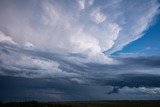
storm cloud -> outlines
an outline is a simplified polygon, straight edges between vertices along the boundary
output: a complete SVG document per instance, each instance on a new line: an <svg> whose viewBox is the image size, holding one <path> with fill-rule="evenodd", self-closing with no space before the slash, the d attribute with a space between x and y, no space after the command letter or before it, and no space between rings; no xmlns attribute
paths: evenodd
<svg viewBox="0 0 160 107"><path fill-rule="evenodd" d="M156 0L137 0L136 2L131 0L116 0L112 1L94 0L38 0L15 0L11 1L7 0L1 0L0 3L0 100L12 100L16 99L50 101L62 101L85 100L123 99L160 99L160 56L112 56L113 53L122 49L127 45L143 36L146 30L153 25L159 12L160 3ZM40 96L39 93L43 93Z"/></svg>
<svg viewBox="0 0 160 107"><path fill-rule="evenodd" d="M6 95L10 98L23 99L34 100L32 99L41 100L48 100L51 98L56 101L73 100L87 100L110 99L117 99L121 98L116 95L122 96L126 99L129 98L122 95L131 94L135 94L137 91L143 93L151 94L153 98L159 98L159 94L148 93L148 91L153 91L155 90L150 88L156 88L156 90L159 90L160 84L160 77L159 73L160 69L159 62L160 64L160 58L158 57L125 57L119 58L121 57L112 57L116 63L111 64L95 63L82 62L82 59L85 59L85 56L77 54L64 54L52 53L34 49L27 49L24 47L20 47L11 44L1 43L0 51L1 53L1 66L0 64L1 84L2 88L1 89L2 100ZM40 97L38 94L34 96L31 95L38 89L39 91L36 92L42 92L44 95ZM147 91L141 92L141 87L144 87ZM29 95L25 95L26 91L30 90ZM17 95L9 93L18 93ZM85 94L89 97L84 97ZM146 99L150 98L149 95ZM12 87L12 91L9 89ZM87 90L93 90L88 92ZM98 94L92 94L96 92ZM8 91L4 90L8 89ZM131 90L135 89L135 91Z"/></svg>

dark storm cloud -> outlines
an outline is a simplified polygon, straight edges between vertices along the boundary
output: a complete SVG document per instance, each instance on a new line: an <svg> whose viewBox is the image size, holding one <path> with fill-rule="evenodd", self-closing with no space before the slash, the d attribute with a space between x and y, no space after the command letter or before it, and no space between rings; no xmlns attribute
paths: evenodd
<svg viewBox="0 0 160 107"><path fill-rule="evenodd" d="M0 76L0 78L2 81L0 83L1 88L0 89L0 100L9 100L9 98L27 100L35 100L50 101L54 101L77 100L96 100L106 98L108 97L103 93L107 90L110 90L111 88L106 86L90 85L83 85L75 84L71 82L67 79L63 78L30 78L16 77L4 76Z"/></svg>
<svg viewBox="0 0 160 107"><path fill-rule="evenodd" d="M133 88L131 87L139 87L143 86L148 87L159 87L160 85L160 75L143 74L119 74L121 75L117 75L117 78L109 79L107 81L107 79L102 82L101 80L96 80L100 83L104 85L109 85L114 86L125 87L125 86Z"/></svg>
<svg viewBox="0 0 160 107"><path fill-rule="evenodd" d="M90 63L85 64L91 69L94 71L102 71L117 70L127 70L125 69L129 70L136 69L138 67L139 69L146 68L159 68L160 66L160 57L158 56L150 56L148 57L130 57L126 58L128 57L122 58L124 57L120 58L116 58L115 56L114 60L115 59L121 62L122 63L116 64L106 64Z"/></svg>
<svg viewBox="0 0 160 107"><path fill-rule="evenodd" d="M117 86L115 87L113 87L111 91L105 94L107 94L119 93L119 87Z"/></svg>
<svg viewBox="0 0 160 107"><path fill-rule="evenodd" d="M128 99L128 94L142 94L152 95L152 98L159 98L159 94L160 80L160 75L158 75L160 58L158 57L145 57L123 58L112 58L119 62L115 64L87 63L83 63L78 60L74 61L74 57L78 57L82 59L86 57L80 54L68 53L63 54L47 52L36 49L30 49L9 44L1 43L0 46L0 61L1 59L0 68L0 73L1 75L0 80L1 80L0 85L1 86L0 91L1 99L5 99L10 98L17 99L42 100L46 100L48 101L52 99L57 101L68 100L84 100L117 99L121 98ZM38 64L42 61L42 65L47 63L46 67L53 61L58 64L55 69L51 69L47 67L44 70L43 66L30 66L33 64ZM10 59L14 59L20 62L15 65L15 62L11 63ZM21 60L25 57L32 57L28 60ZM57 72L61 72L60 75L56 74L54 70L60 70ZM42 92L42 96L38 95ZM127 94L126 97L122 94ZM145 73L147 69L149 72ZM72 76L73 73L77 75ZM144 71L143 73L138 71ZM19 59L20 56L22 59ZM18 60L16 59L18 56Z"/></svg>
<svg viewBox="0 0 160 107"><path fill-rule="evenodd" d="M146 57L148 56L144 57L142 56L140 57L135 57L123 58L119 59L121 58L118 59L121 60L126 64L130 64L133 65L131 64L136 65L138 66L139 65L147 67L158 67L159 69L160 65L160 57L158 56L154 56Z"/></svg>

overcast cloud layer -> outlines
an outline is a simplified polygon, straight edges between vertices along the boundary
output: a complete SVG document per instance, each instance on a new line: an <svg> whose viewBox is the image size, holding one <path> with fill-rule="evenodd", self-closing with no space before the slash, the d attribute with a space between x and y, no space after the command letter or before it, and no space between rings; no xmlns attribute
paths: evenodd
<svg viewBox="0 0 160 107"><path fill-rule="evenodd" d="M159 13L160 4L155 0L135 0L137 1L129 0L37 0L1 0L0 3L0 81L0 99L22 99L54 101L73 100L93 100L116 99L160 99L160 56L144 57L137 56L135 57L112 57L111 54L121 49L132 42L142 37L144 32L152 25ZM40 97L38 93L43 93Z"/></svg>

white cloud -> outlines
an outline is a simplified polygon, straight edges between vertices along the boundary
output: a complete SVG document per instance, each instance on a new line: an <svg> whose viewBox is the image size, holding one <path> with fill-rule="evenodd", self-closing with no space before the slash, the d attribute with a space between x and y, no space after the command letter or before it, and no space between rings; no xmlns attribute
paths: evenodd
<svg viewBox="0 0 160 107"><path fill-rule="evenodd" d="M43 1L39 2L30 0L32 1L27 1L25 6L21 3L13 2L15 3L5 1L1 2L0 11L0 29L4 29L11 37L17 43L21 44L22 46L29 41L31 43L35 45L33 46L42 50L51 51L58 51L64 53L78 53L87 55L90 61L96 60L102 60L105 58L102 54L103 51L107 51L110 53L114 52L122 48L126 45L135 40L141 37L143 32L149 27L155 15L157 14L159 5L156 0L144 2L140 0L135 2L133 1L100 1L98 2L94 0L77 0L77 2L68 1L73 5L65 6L62 2L54 1ZM77 4L81 7L77 9ZM84 11L78 11L82 9Z"/></svg>
<svg viewBox="0 0 160 107"><path fill-rule="evenodd" d="M142 95L140 94L147 95L160 95L160 87L147 87L149 88L145 87L141 87L135 88L136 87L131 88L127 87L122 87L124 88L120 89L120 93L125 94L123 93L130 94L135 94Z"/></svg>
<svg viewBox="0 0 160 107"><path fill-rule="evenodd" d="M0 33L0 42L8 42L14 44L15 44L15 43L10 36L6 36L1 30Z"/></svg>
<svg viewBox="0 0 160 107"><path fill-rule="evenodd" d="M89 6L92 6L94 4L95 0L87 0L86 2L88 3L85 3Z"/></svg>
<svg viewBox="0 0 160 107"><path fill-rule="evenodd" d="M85 0L77 0L77 2L79 6L79 10L81 10L85 9Z"/></svg>
<svg viewBox="0 0 160 107"><path fill-rule="evenodd" d="M95 0L76 0L79 6L79 9L80 11L85 9L86 8L87 8L93 5Z"/></svg>
<svg viewBox="0 0 160 107"><path fill-rule="evenodd" d="M60 19L60 14L59 16L58 10L55 6L47 2L45 2L41 5L44 5L42 6L44 11L44 15L42 16L42 20L45 25L51 25L52 26L57 25Z"/></svg>
<svg viewBox="0 0 160 107"><path fill-rule="evenodd" d="M31 43L29 42L25 42L27 43L24 43L24 47L27 48L33 48L35 46Z"/></svg>
<svg viewBox="0 0 160 107"><path fill-rule="evenodd" d="M101 52L100 46L99 45L99 41L97 41L97 39L80 31L81 32L77 32L77 36L72 36L71 39L71 44L72 42L71 46L72 52L84 53L84 54L88 53L88 55L95 55Z"/></svg>
<svg viewBox="0 0 160 107"><path fill-rule="evenodd" d="M93 11L90 15L92 21L98 24L104 22L106 20L106 16L102 13L98 11L94 10L96 11Z"/></svg>
<svg viewBox="0 0 160 107"><path fill-rule="evenodd" d="M79 84L83 84L86 83L82 80L77 78L72 78L71 81L73 81Z"/></svg>
<svg viewBox="0 0 160 107"><path fill-rule="evenodd" d="M148 29L149 25L150 27L152 23L150 23L154 20L154 16L158 14L158 9L160 6L156 0L152 0L154 1L148 1L144 3L141 3L144 1L140 1L136 2L131 6L131 5L130 1L127 6L126 4L124 8L127 10L122 10L123 12L124 13L120 16L123 17L125 22L124 23L122 29L122 30L110 51L111 53L117 51L121 49L126 45L132 42L133 41L138 39L143 36L143 32Z"/></svg>

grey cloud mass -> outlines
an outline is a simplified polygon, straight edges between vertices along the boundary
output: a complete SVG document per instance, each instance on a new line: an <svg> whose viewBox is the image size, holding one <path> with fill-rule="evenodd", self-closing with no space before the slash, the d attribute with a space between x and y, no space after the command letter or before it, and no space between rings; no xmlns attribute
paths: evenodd
<svg viewBox="0 0 160 107"><path fill-rule="evenodd" d="M160 75L159 73L160 69L159 63L160 61L160 57L127 57L123 58L112 57L117 63L110 64L96 63L80 62L86 57L82 55L66 53L64 54L52 53L39 50L35 49L28 49L11 44L1 43L0 47L1 57L0 73L1 75L1 83L2 89L0 87L1 99L8 100L5 96L7 95L9 98L33 100L34 99L42 101L42 100L51 101L51 99L56 101L75 100L88 100L119 99L119 98L126 99L133 99L132 94L136 96L140 99L159 99ZM39 92L44 94L41 96L38 95ZM140 95L135 93L141 93L142 97ZM9 87L12 87L12 91L11 91ZM16 95L10 93L18 93ZM37 93L34 92L38 89ZM24 93L30 93L27 95ZM76 56L76 61L74 60ZM34 96L31 94L34 93Z"/></svg>

